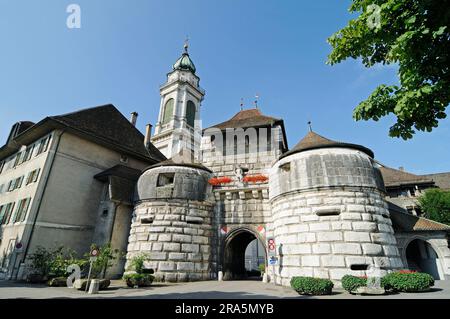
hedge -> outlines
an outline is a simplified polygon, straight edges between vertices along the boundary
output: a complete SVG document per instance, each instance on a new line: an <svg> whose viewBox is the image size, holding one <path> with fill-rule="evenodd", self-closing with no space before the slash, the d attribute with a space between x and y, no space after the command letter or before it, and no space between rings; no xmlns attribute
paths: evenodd
<svg viewBox="0 0 450 319"><path fill-rule="evenodd" d="M382 283L385 289L398 292L412 292L423 291L428 289L434 285L434 278L430 275L426 273L410 273L398 272L394 272L387 275L382 278Z"/></svg>
<svg viewBox="0 0 450 319"><path fill-rule="evenodd" d="M424 273L397 271L386 275L381 278L381 285L386 291L401 292L414 292L427 290L434 285L434 280L431 275ZM345 275L341 280L342 286L345 290L351 293L355 292L357 288L367 286L367 278L363 277L358 277L350 275Z"/></svg>
<svg viewBox="0 0 450 319"><path fill-rule="evenodd" d="M334 285L332 281L327 279L323 279L310 277L293 277L290 282L291 287L298 293L304 295L327 295L331 294Z"/></svg>
<svg viewBox="0 0 450 319"><path fill-rule="evenodd" d="M341 280L342 285L343 289L344 289L350 293L351 293L355 292L357 288L361 287L365 287L367 284L367 278L353 276L351 275L345 275Z"/></svg>

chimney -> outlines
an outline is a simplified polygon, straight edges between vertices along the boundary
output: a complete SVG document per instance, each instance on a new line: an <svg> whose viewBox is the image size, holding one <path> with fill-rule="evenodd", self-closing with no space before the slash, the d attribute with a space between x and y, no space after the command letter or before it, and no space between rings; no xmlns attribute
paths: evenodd
<svg viewBox="0 0 450 319"><path fill-rule="evenodd" d="M130 117L130 121L133 126L137 126L136 125L138 114L137 112L132 112Z"/></svg>
<svg viewBox="0 0 450 319"><path fill-rule="evenodd" d="M150 143L151 132L152 128L152 124L147 124L146 127L144 142L145 147L148 148L148 146Z"/></svg>

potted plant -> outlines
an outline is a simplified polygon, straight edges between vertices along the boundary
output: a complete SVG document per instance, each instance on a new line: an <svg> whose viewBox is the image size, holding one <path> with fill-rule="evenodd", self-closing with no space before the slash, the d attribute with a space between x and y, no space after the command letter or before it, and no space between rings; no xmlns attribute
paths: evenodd
<svg viewBox="0 0 450 319"><path fill-rule="evenodd" d="M144 263L148 260L148 256L145 254L140 254L133 257L130 262L130 265L127 272L123 275L123 279L126 283L128 287L147 287L151 285L154 279L153 273L154 273L153 269L146 269Z"/></svg>

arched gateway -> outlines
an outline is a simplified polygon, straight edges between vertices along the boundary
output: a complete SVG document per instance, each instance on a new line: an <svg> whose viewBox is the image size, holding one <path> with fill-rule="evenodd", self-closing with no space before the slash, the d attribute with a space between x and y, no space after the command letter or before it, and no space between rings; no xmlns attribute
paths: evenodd
<svg viewBox="0 0 450 319"><path fill-rule="evenodd" d="M224 275L224 280L231 280L244 279L248 278L248 269L246 269L246 249L248 248L249 244L256 240L263 246L263 251L262 253L265 257L265 248L264 243L260 237L252 231L247 228L239 228L228 234L228 235L224 240L223 246L222 263L222 267Z"/></svg>

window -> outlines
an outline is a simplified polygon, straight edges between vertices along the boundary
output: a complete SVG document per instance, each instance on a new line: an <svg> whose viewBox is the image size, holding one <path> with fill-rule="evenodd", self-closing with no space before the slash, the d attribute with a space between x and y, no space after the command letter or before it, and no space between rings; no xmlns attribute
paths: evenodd
<svg viewBox="0 0 450 319"><path fill-rule="evenodd" d="M13 167L15 167L20 164L20 160L21 158L22 152L18 152L20 153L17 153L16 158L15 156Z"/></svg>
<svg viewBox="0 0 450 319"><path fill-rule="evenodd" d="M25 220L28 209L31 199L32 198L27 198L20 200L16 210L15 215L14 222L22 222Z"/></svg>
<svg viewBox="0 0 450 319"><path fill-rule="evenodd" d="M194 127L195 123L196 109L195 103L189 100L187 103L186 112L186 120L188 125L192 127Z"/></svg>
<svg viewBox="0 0 450 319"><path fill-rule="evenodd" d="M1 184L0 187L0 194L2 194L4 192L5 184Z"/></svg>
<svg viewBox="0 0 450 319"><path fill-rule="evenodd" d="M21 176L17 178L9 181L7 189L8 192L11 192L21 187L23 182L24 176Z"/></svg>
<svg viewBox="0 0 450 319"><path fill-rule="evenodd" d="M10 180L8 184L7 191L10 192L13 190L14 190L14 186L15 180Z"/></svg>
<svg viewBox="0 0 450 319"><path fill-rule="evenodd" d="M0 208L0 224L2 224L3 219L6 209L6 205L1 205Z"/></svg>
<svg viewBox="0 0 450 319"><path fill-rule="evenodd" d="M173 115L174 101L174 99L169 99L166 103L164 107L163 117L162 122L162 124L166 124L169 123Z"/></svg>
<svg viewBox="0 0 450 319"><path fill-rule="evenodd" d="M22 163L27 161L30 160L32 154L34 149L34 143L33 145L26 148L24 155L22 159Z"/></svg>
<svg viewBox="0 0 450 319"><path fill-rule="evenodd" d="M1 221L1 224L8 224L10 221L12 212L14 208L14 202L13 202L5 205L5 210L3 214L3 217Z"/></svg>
<svg viewBox="0 0 450 319"><path fill-rule="evenodd" d="M51 137L52 136L47 136L40 140L38 147L37 153L36 156L46 151L47 151Z"/></svg>
<svg viewBox="0 0 450 319"><path fill-rule="evenodd" d="M174 183L174 177L175 173L162 173L158 175L157 186L158 187L166 186L171 185Z"/></svg>
<svg viewBox="0 0 450 319"><path fill-rule="evenodd" d="M20 177L16 179L16 182L15 189L19 189L22 185L22 184L24 177L25 176L20 176Z"/></svg>
<svg viewBox="0 0 450 319"><path fill-rule="evenodd" d="M1 174L5 165L5 161L1 161L0 164L0 174Z"/></svg>
<svg viewBox="0 0 450 319"><path fill-rule="evenodd" d="M29 173L27 177L26 184L27 185L31 183L32 183L36 182L39 176L40 171L40 167L39 169L36 169Z"/></svg>

